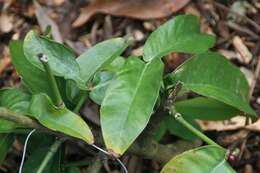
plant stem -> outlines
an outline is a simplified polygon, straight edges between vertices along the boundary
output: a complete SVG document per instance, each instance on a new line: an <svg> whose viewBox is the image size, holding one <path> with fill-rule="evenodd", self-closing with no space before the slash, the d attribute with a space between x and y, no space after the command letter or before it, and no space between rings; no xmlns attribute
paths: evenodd
<svg viewBox="0 0 260 173"><path fill-rule="evenodd" d="M44 128L40 125L34 120L26 116L18 114L18 113L11 112L11 111L5 108L1 107L0 108L0 118L6 120L14 122L25 127L30 128L42 129Z"/></svg>
<svg viewBox="0 0 260 173"><path fill-rule="evenodd" d="M52 145L50 148L49 152L46 155L44 159L38 169L36 173L42 173L44 170L46 166L55 154L60 146L64 141L65 140L58 139L60 140L56 140Z"/></svg>
<svg viewBox="0 0 260 173"><path fill-rule="evenodd" d="M87 93L83 93L85 94L81 95L80 99L77 104L73 111L75 113L79 113L80 109L84 103L86 99L87 95Z"/></svg>
<svg viewBox="0 0 260 173"><path fill-rule="evenodd" d="M51 90L52 88L53 97L53 101L56 107L60 108L61 107L64 105L63 101L58 88L57 83L50 67L48 62L48 58L47 55L41 54L38 55L40 61L42 62L44 68L47 75L48 80L50 84Z"/></svg>
<svg viewBox="0 0 260 173"><path fill-rule="evenodd" d="M197 136L205 142L210 145L214 145L222 148L222 147L209 138L201 132L195 128L180 115L182 114L176 113L174 116L175 119L184 126Z"/></svg>

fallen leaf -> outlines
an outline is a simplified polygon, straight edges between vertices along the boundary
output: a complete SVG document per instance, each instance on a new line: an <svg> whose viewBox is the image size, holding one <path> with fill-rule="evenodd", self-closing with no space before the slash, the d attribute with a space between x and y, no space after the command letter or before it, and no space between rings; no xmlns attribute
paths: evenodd
<svg viewBox="0 0 260 173"><path fill-rule="evenodd" d="M251 124L248 125L244 125L246 124L246 117L242 116L238 116L231 119L227 121L207 121L197 120L197 121L202 129L202 130L207 131L226 131L242 129L246 129L251 131L260 132L260 119L259 119L255 122Z"/></svg>
<svg viewBox="0 0 260 173"><path fill-rule="evenodd" d="M74 22L72 25L74 27L79 27L81 26L88 21L91 17L97 13L102 13L109 14L117 16L122 16L140 19L144 20L149 19L162 18L168 16L184 7L190 0L126 0L92 0L89 5L81 9L81 12L79 16Z"/></svg>
<svg viewBox="0 0 260 173"><path fill-rule="evenodd" d="M11 64L11 61L9 57L5 57L2 59L0 59L0 76L2 73L6 68L7 67Z"/></svg>
<svg viewBox="0 0 260 173"><path fill-rule="evenodd" d="M44 10L40 5L40 4L35 1L34 0L34 4L36 8L36 17L39 24L43 32L46 30L47 26L51 26L51 30L53 38L58 42L62 43L63 41L61 34L59 30L59 28L55 22L48 16Z"/></svg>
<svg viewBox="0 0 260 173"><path fill-rule="evenodd" d="M242 116L238 116L231 119L227 121L204 121L198 120L198 122L201 128L205 131L224 131L235 130L243 128L245 124L246 119L247 118Z"/></svg>
<svg viewBox="0 0 260 173"><path fill-rule="evenodd" d="M10 32L13 28L13 21L12 17L7 15L8 14L3 13L1 14L0 15L0 32L6 33Z"/></svg>
<svg viewBox="0 0 260 173"><path fill-rule="evenodd" d="M239 36L235 36L233 39L233 45L238 53L239 53L244 61L244 63L248 64L251 60L252 59L252 55L246 46L243 42L241 38Z"/></svg>

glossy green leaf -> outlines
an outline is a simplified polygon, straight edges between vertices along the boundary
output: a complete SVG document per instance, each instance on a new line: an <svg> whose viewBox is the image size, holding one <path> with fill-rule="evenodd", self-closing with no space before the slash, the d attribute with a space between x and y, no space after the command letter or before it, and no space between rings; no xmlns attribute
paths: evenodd
<svg viewBox="0 0 260 173"><path fill-rule="evenodd" d="M89 95L92 100L97 104L101 105L102 102L105 96L106 91L113 78L115 73L113 72L104 71L104 72L95 73L97 74L94 76L93 83L94 87L91 90L90 95Z"/></svg>
<svg viewBox="0 0 260 173"><path fill-rule="evenodd" d="M23 43L19 41L11 41L9 46L13 65L15 66L16 70L21 77L26 86L34 93L47 93L51 98L53 94L52 94L50 86L48 82L46 74L42 71L31 64L24 55L23 48Z"/></svg>
<svg viewBox="0 0 260 173"><path fill-rule="evenodd" d="M88 50L77 58L77 61L80 67L81 72L84 79L84 81L88 81L93 77L96 72L110 63L122 53L126 48L128 44L126 42L123 38L112 38L114 39L107 40L97 44L93 47Z"/></svg>
<svg viewBox="0 0 260 173"><path fill-rule="evenodd" d="M0 134L0 164L1 164L3 160L4 160L9 149L13 143L14 141L14 135L12 134Z"/></svg>
<svg viewBox="0 0 260 173"><path fill-rule="evenodd" d="M197 173L235 173L235 172L225 159L226 155L226 150L216 146L205 146L203 147L202 147L187 151L175 157L168 162L164 167L161 172L162 173L190 173L188 172Z"/></svg>
<svg viewBox="0 0 260 173"><path fill-rule="evenodd" d="M185 127L175 120L173 116L167 115L164 120L167 128L171 134L187 140L193 140L198 139L196 135L195 135ZM191 124L194 127L199 130L201 130L200 127L196 121L192 118L186 118L185 116L185 120Z"/></svg>
<svg viewBox="0 0 260 173"><path fill-rule="evenodd" d="M14 88L9 88L11 89L1 89L0 92L0 107L4 107L9 109L14 112L20 113L24 113L23 114L28 112L28 109L31 97L27 94L23 92L18 89ZM10 121L0 119L0 132L10 132L20 126L15 123Z"/></svg>
<svg viewBox="0 0 260 173"><path fill-rule="evenodd" d="M53 105L51 99L44 94L38 94L33 96L32 101L30 107L30 114L35 118L43 125L52 130L61 132L68 135L81 139L87 142L88 143L93 143L93 136L89 127L81 117L72 112L66 108L57 108Z"/></svg>
<svg viewBox="0 0 260 173"><path fill-rule="evenodd" d="M60 76L65 78L66 79L70 79L75 81L80 88L85 89L86 89L86 84L82 78L79 65L76 61L74 52L73 52L68 48L63 45L48 38L43 36L39 36L36 32L32 31L30 31L26 36L24 40L24 43L23 47L24 49L24 53L28 61L36 67L44 71L44 69L41 62L40 62L38 58L38 54L42 53L48 56L49 61L48 61L53 72L56 76Z"/></svg>
<svg viewBox="0 0 260 173"><path fill-rule="evenodd" d="M101 106L101 127L105 143L108 149L110 149L119 154L123 154L131 144L138 136L146 126L153 111L154 106L158 97L162 80L163 64L159 58L146 64L135 56L128 58L124 67L117 73L115 78L111 82L106 92L106 94Z"/></svg>
<svg viewBox="0 0 260 173"><path fill-rule="evenodd" d="M193 53L192 54L205 52L210 48L214 46L215 40L213 36L206 34L200 32L200 26L198 17L190 15L180 15L167 22L161 26L150 35L146 42L144 46L144 60L149 61L155 58L159 58L168 54L172 52Z"/></svg>
<svg viewBox="0 0 260 173"><path fill-rule="evenodd" d="M237 115L241 112L240 111L231 106L230 106L226 104L210 98L200 97L195 98L181 101L175 103L175 108L177 112L181 113L183 117L188 118L198 119L207 120L223 120L232 118L232 117Z"/></svg>
<svg viewBox="0 0 260 173"><path fill-rule="evenodd" d="M174 72L173 75L175 81L181 81L184 88L192 91L207 97L209 97L234 107L242 111L251 115L256 115L255 113L249 105L247 97L248 97L248 84L246 79L242 72L235 66L230 62L223 56L217 53L206 52L208 53L199 54L190 59L177 68Z"/></svg>

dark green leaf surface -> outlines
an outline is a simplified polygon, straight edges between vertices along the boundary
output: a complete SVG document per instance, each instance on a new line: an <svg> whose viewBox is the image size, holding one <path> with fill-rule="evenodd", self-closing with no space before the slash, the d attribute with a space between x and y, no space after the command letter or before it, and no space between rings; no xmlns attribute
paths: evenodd
<svg viewBox="0 0 260 173"><path fill-rule="evenodd" d="M198 119L207 120L223 120L232 118L232 117L237 115L241 112L240 111L231 106L230 106L226 104L210 98L201 97L197 97L192 99L181 101L175 103L175 107L176 111L180 113L186 118Z"/></svg>
<svg viewBox="0 0 260 173"><path fill-rule="evenodd" d="M224 57L217 53L213 53L209 52L207 53L199 54L187 61L174 71L173 76L175 79L175 81L181 81L185 89L191 90L201 95L215 99L226 104L234 107L248 114L252 115L256 115L255 113L249 105L247 97L248 97L248 84L245 77L241 71L237 67L232 64Z"/></svg>
<svg viewBox="0 0 260 173"><path fill-rule="evenodd" d="M66 169L65 173L81 173L80 169L76 167L70 167Z"/></svg>
<svg viewBox="0 0 260 173"><path fill-rule="evenodd" d="M9 46L13 65L15 66L16 70L21 77L26 86L34 93L40 93L42 92L47 94L51 97L52 97L52 93L45 72L42 71L31 64L24 55L22 42L18 41L11 41Z"/></svg>
<svg viewBox="0 0 260 173"><path fill-rule="evenodd" d="M146 64L135 56L128 58L124 67L117 73L115 78L111 82L106 92L106 94L101 106L101 127L105 143L108 149L110 149L119 154L123 154L131 144L138 136L146 126L153 111L154 106L158 97L162 80L163 64L159 58Z"/></svg>
<svg viewBox="0 0 260 173"><path fill-rule="evenodd" d="M4 107L10 109L11 111L24 114L28 112L28 109L31 97L27 94L23 92L18 89L14 88L9 88L11 89L1 89L0 92L0 107ZM20 126L15 123L10 121L0 119L0 132L9 132L13 130L18 127Z"/></svg>
<svg viewBox="0 0 260 173"><path fill-rule="evenodd" d="M37 55L40 53L47 55L49 59L49 63L52 70L56 76L60 76L65 78L66 79L70 79L75 81L80 88L85 89L86 89L86 87L85 83L81 77L80 68L76 61L74 51L73 53L70 49L59 43L42 36L40 36L36 33L34 31L30 31L26 36L24 40L24 46L23 44L24 52L24 53L27 59L31 63L36 67L37 67L42 70L44 70L42 64L39 60Z"/></svg>
<svg viewBox="0 0 260 173"><path fill-rule="evenodd" d="M14 135L12 134L0 134L0 164L1 164L3 160L4 160L9 149L13 143L14 141Z"/></svg>
<svg viewBox="0 0 260 173"><path fill-rule="evenodd" d="M175 52L192 53L192 54L205 52L210 48L214 46L215 40L213 36L202 33L200 33L200 26L198 17L190 15L180 15L167 22L161 26L150 35L146 42L144 46L144 60L149 61L155 58L159 58L168 54L171 52Z"/></svg>
<svg viewBox="0 0 260 173"><path fill-rule="evenodd" d="M48 96L43 94L33 95L32 101L30 107L30 111L31 115L35 118L43 125L52 130L61 132L74 137L77 138L81 139L87 142L88 143L93 143L93 136L88 126L82 118L74 113L70 111L66 108L56 108L52 103L50 99Z"/></svg>
<svg viewBox="0 0 260 173"><path fill-rule="evenodd" d="M191 173L189 172L196 173L235 173L235 172L225 159L226 154L225 150L219 147L215 146L205 146L192 150L190 150L179 155L170 160L164 167L161 172L162 173Z"/></svg>
<svg viewBox="0 0 260 173"><path fill-rule="evenodd" d="M77 59L78 64L79 64L83 79L87 82L88 81L93 77L96 72L110 63L116 58L126 49L127 45L126 41L122 38L115 38L113 39L107 40L97 44L93 47L88 50L84 53L80 55Z"/></svg>
<svg viewBox="0 0 260 173"><path fill-rule="evenodd" d="M164 120L167 128L171 134L187 140L193 140L198 139L196 135L195 135L185 127L175 120L173 116L167 115ZM191 124L194 127L199 130L200 130L200 127L197 123L193 118L186 118L185 116L185 120Z"/></svg>
<svg viewBox="0 0 260 173"><path fill-rule="evenodd" d="M50 150L50 146L43 146L35 148L34 148L33 152L29 155L28 159L25 163L23 170L23 173L36 173L38 169L46 155L49 151ZM43 172L44 173L61 173L61 155L59 150L49 162L46 166Z"/></svg>
<svg viewBox="0 0 260 173"><path fill-rule="evenodd" d="M94 86L91 90L90 95L89 95L92 100L97 104L101 105L101 104L103 100L107 89L110 83L113 78L115 73L114 72L110 72L104 71L105 72L100 72L95 74L93 81Z"/></svg>

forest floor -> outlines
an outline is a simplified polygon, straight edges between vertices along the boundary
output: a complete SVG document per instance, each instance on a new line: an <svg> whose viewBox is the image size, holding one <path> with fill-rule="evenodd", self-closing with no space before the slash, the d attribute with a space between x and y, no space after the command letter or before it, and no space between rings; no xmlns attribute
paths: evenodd
<svg viewBox="0 0 260 173"><path fill-rule="evenodd" d="M101 41L111 38L121 36L132 36L135 42L126 50L125 55L141 55L143 50L142 45L151 32L160 26L164 22L178 14L192 14L200 17L201 23L201 31L215 35L217 40L214 50L224 55L234 64L239 67L246 76L250 86L250 90L249 97L251 105L259 116L260 113L260 81L259 77L260 65L260 2L256 0L245 1L225 0L210 1L168 0L156 1L158 0L131 0L127 1L119 0L112 0L108 3L105 3L101 0L94 0L90 1L86 0L73 1L65 0L39 0L38 3L27 0L5 0L0 2L0 88L19 85L20 80L12 64L8 48L8 44L11 39L23 39L26 33L32 29L42 32L47 25L51 25L55 39L66 44L74 49L78 55L79 54ZM239 158L234 164L235 169L240 173L255 173L260 172L260 123L254 126L245 126L245 118L239 117L235 117L229 121L207 122L200 122L202 129L211 137L223 146L228 147L235 146L240 148L241 154ZM172 71L185 60L189 58L187 55L172 53L164 58L166 65L166 71ZM151 173L159 172L157 164L151 161L144 161L144 166L150 167L149 169ZM5 162L0 168L0 172L5 172L6 168L15 162ZM108 173L110 168L106 168Z"/></svg>

